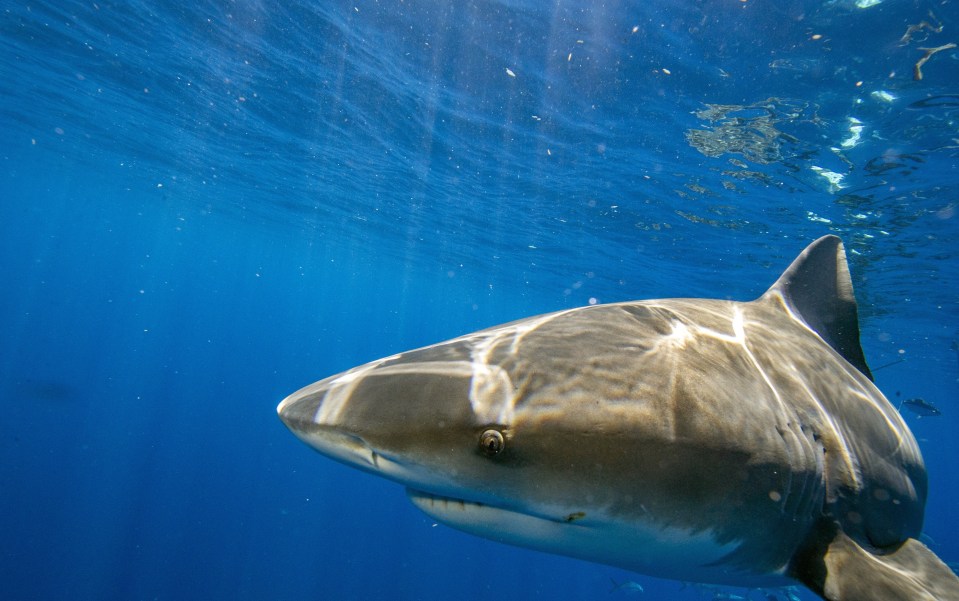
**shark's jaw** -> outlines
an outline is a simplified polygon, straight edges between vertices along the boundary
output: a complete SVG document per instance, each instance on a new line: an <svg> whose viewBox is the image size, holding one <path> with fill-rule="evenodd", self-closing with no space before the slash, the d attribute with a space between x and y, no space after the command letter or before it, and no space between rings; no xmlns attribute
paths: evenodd
<svg viewBox="0 0 959 601"><path fill-rule="evenodd" d="M438 521L461 530L489 538L536 548L540 547L543 540L556 540L563 538L562 530L585 518L588 514L583 511L567 511L557 509L550 514L509 507L492 502L483 502L443 495L407 487L407 494L414 506Z"/></svg>
<svg viewBox="0 0 959 601"><path fill-rule="evenodd" d="M571 530L579 529L581 534L586 533L591 527L595 529L596 523L583 522L588 514L583 511L555 511L556 517L498 505L442 495L407 487L406 491L409 498L416 507L437 521L466 532L498 541L570 555L570 550L565 548L563 541L570 539Z"/></svg>

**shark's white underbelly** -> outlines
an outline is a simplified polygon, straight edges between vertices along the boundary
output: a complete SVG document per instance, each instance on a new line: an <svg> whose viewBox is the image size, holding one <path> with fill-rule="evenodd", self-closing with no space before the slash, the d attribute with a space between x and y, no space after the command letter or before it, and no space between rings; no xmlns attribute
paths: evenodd
<svg viewBox="0 0 959 601"><path fill-rule="evenodd" d="M790 584L781 571L762 574L744 571L726 560L742 544L738 541L720 544L711 531L693 532L678 528L657 526L651 522L624 522L599 513L573 512L564 520L550 519L488 505L441 497L408 488L408 495L415 506L438 521L460 530L501 542L616 566L636 572L687 581L771 587Z"/></svg>

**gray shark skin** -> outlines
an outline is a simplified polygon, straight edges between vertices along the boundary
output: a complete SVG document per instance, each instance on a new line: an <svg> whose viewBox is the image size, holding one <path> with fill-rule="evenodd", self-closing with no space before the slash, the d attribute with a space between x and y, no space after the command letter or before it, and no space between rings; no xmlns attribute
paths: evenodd
<svg viewBox="0 0 959 601"><path fill-rule="evenodd" d="M660 577L740 586L775 586L801 582L827 600L959 600L959 579L919 541L926 496L926 473L917 443L894 407L874 385L859 342L857 309L842 242L828 235L811 244L764 295L752 302L699 299L665 299L590 306L524 319L366 364L307 386L279 403L279 416L296 436L330 458L404 484L413 504L440 522L494 540L616 566Z"/></svg>

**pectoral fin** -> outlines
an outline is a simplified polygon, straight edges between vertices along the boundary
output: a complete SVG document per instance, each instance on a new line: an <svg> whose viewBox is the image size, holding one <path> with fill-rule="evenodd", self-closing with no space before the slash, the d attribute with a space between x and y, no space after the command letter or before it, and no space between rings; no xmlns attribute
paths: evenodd
<svg viewBox="0 0 959 601"><path fill-rule="evenodd" d="M815 592L829 601L959 601L959 579L950 568L922 543L910 538L896 548L878 554L867 551L840 530L836 529L833 538L818 545L813 544L804 549L805 557L798 557L793 569L794 576Z"/></svg>

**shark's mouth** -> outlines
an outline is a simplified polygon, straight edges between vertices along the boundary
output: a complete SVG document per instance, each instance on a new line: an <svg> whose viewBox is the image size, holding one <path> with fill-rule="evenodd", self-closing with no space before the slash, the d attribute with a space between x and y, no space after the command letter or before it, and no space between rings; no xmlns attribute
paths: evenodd
<svg viewBox="0 0 959 601"><path fill-rule="evenodd" d="M406 492L412 503L418 508L430 515L444 514L455 511L481 511L485 508L498 509L486 503L455 497L441 495L418 489L407 487Z"/></svg>
<svg viewBox="0 0 959 601"><path fill-rule="evenodd" d="M512 507L506 502L494 505L489 503L439 495L407 487L407 493L412 503L419 509L438 522L459 530L496 541L543 551L588 559L598 557L601 561L615 565L619 562L602 547L609 542L609 536L604 536L603 524L594 516L592 520L586 512L563 509L543 512L542 508ZM615 540L612 547L617 547Z"/></svg>
<svg viewBox="0 0 959 601"><path fill-rule="evenodd" d="M495 523L538 522L550 523L563 525L572 524L586 517L586 513L581 511L569 512L558 516L546 515L519 509L513 509L503 506L460 498L441 495L408 487L407 494L413 504L423 512L438 520L458 528L472 530L468 525L478 526L482 523L489 525Z"/></svg>

